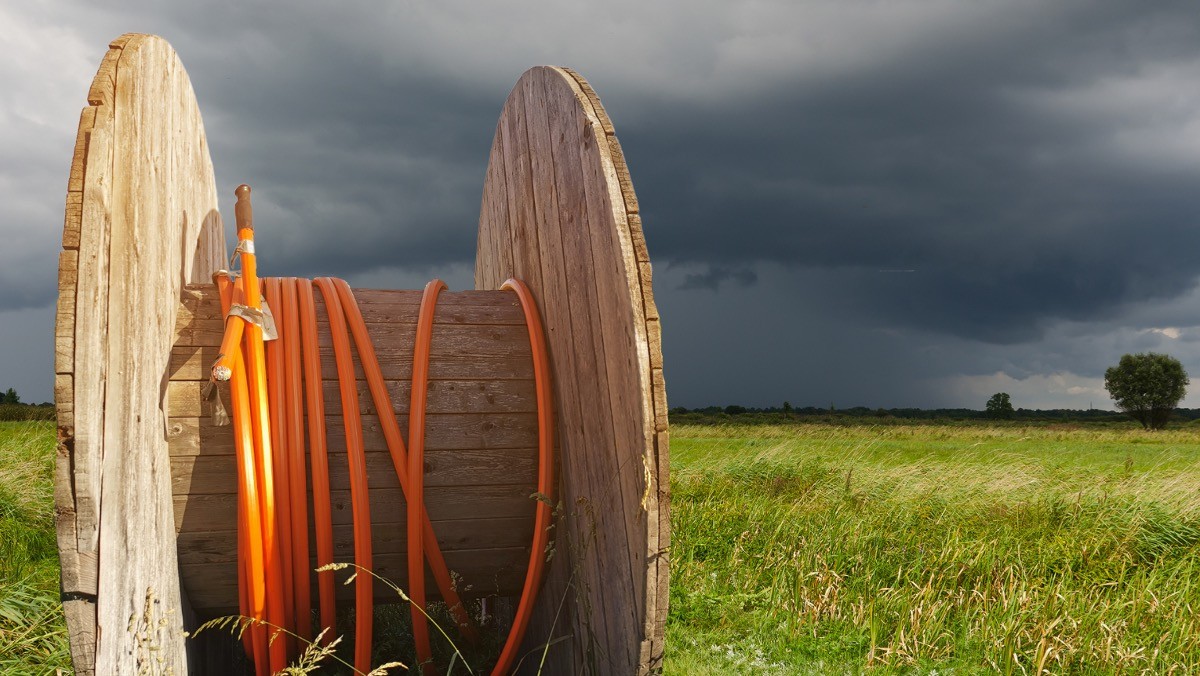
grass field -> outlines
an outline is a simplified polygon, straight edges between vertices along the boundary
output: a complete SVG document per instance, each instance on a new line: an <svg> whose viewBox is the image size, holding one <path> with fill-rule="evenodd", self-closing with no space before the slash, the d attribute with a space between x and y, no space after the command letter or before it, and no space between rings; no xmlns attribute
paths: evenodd
<svg viewBox="0 0 1200 676"><path fill-rule="evenodd" d="M1200 670L1200 550L1200 432L1193 426L1153 434L1122 427L894 424L888 425L793 424L777 426L673 426L672 431L672 581L666 669L667 674L807 673L1194 673ZM57 576L52 515L53 426L39 423L0 423L0 673L50 673L69 666L63 623L57 611Z"/></svg>
<svg viewBox="0 0 1200 676"><path fill-rule="evenodd" d="M676 674L727 673L853 673L870 668L882 673L1196 673L1200 668L1200 446L1200 434L1189 430L1154 433L1112 428L899 425L859 426L704 427L679 425L672 428L673 546L667 673Z"/></svg>
<svg viewBox="0 0 1200 676"><path fill-rule="evenodd" d="M54 427L52 422L0 422L0 674L29 674L52 673L57 669L70 670L65 624L59 605L59 571L53 517L53 497Z"/></svg>

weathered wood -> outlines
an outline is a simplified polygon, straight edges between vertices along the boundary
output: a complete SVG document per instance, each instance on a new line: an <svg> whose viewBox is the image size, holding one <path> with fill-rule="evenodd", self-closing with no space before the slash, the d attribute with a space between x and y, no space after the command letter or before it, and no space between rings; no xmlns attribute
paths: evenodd
<svg viewBox="0 0 1200 676"><path fill-rule="evenodd" d="M494 380L531 380L533 376L532 364L529 360L516 357L499 357L483 355L470 355L432 354L429 371L431 380L467 380L482 372L488 372ZM177 347L172 350L169 371L170 378L174 380L199 380L208 376L219 349L215 346L210 348ZM384 380L402 380L411 373L412 353L402 354L390 352L377 354ZM335 366L329 361L332 357L332 350L321 350L322 360L322 379L335 380L337 375ZM358 380L366 380L360 365L356 361L355 370Z"/></svg>
<svg viewBox="0 0 1200 676"><path fill-rule="evenodd" d="M470 549L490 549L527 546L532 536L532 521L524 516L509 516L437 521L437 539L443 551ZM237 561L236 547L229 546L236 541L236 530L200 531L180 533L178 537L180 564L186 565ZM395 536L404 528L405 513L387 516L393 521L372 521L373 552L379 554L407 552L407 538ZM334 550L336 554L353 555L353 526L348 524L333 527ZM310 528L310 538L314 531Z"/></svg>
<svg viewBox="0 0 1200 676"><path fill-rule="evenodd" d="M524 517L532 520L535 507L527 483L520 484L459 487L455 486L431 488L426 494L427 512L435 523L445 520L472 519L484 514L490 517ZM215 524L221 527L236 523L236 494L175 496L175 528L180 533L213 530ZM378 488L370 491L372 515L378 514L382 524L403 519L403 495L400 489ZM351 523L349 490L331 490L330 500L333 507L333 521L334 525ZM389 514L400 515L393 518Z"/></svg>
<svg viewBox="0 0 1200 676"><path fill-rule="evenodd" d="M459 578L459 594L466 599L497 595L507 596L519 592L528 558L528 548L515 547L500 549L465 550L446 551L445 557L448 567ZM237 586L236 565L233 561L219 563L181 564L181 573L188 590L188 596L197 609L207 615L218 615L236 612ZM375 556L372 569L376 574L398 585L403 589L408 589L406 551ZM376 583L374 590L375 602L396 603L403 602L394 591L385 585ZM354 586L339 584L335 587L339 603L352 603L354 599ZM428 596L432 599L438 598L436 581L427 574ZM334 558L340 562L351 562L354 557L352 553ZM338 572L337 579L344 580L352 571L344 570ZM205 586L191 586L195 580L206 579ZM313 598L318 596L314 585ZM310 563L315 569L316 563L314 559Z"/></svg>
<svg viewBox="0 0 1200 676"><path fill-rule="evenodd" d="M486 560L500 550L527 551L532 534L537 476L537 422L531 351L522 312L508 291L445 292L435 317L433 340L435 363L452 365L461 378L431 381L427 403L425 474L427 507L437 535L449 550L475 552L456 555L463 583L478 594L497 590L497 574L505 581L499 592L518 595L527 559L509 574ZM201 396L206 380L195 379L190 367L173 369L167 387L168 439L182 581L195 608L202 614L236 607L236 585L229 582L237 552L235 446L230 427L214 427L210 418L212 404ZM398 422L405 430L411 382L411 358L420 291L356 291L375 349L388 366L386 383ZM376 573L391 565L388 555L406 551L403 532L406 507L376 411L364 381L357 382L373 523L373 548L377 554ZM348 510L350 485L344 425L324 303L318 294L317 321L323 363L329 474L335 527L335 551L353 559L353 542ZM205 377L224 333L215 286L200 284L185 288L176 313L176 355L199 355ZM497 379L514 371L496 364L516 364L525 378ZM228 386L222 384L218 393L229 402ZM385 587L380 598L390 598Z"/></svg>
<svg viewBox="0 0 1200 676"><path fill-rule="evenodd" d="M431 451L425 465L426 486L484 486L492 484L525 484L532 487L536 485L536 448L494 450L464 449ZM230 455L175 456L171 461L172 486L174 495L205 495L234 493L236 486L229 481L235 472L234 457ZM399 488L390 454L384 449L367 451L364 456L372 488ZM329 472L331 488L349 488L349 477L344 454L331 453ZM232 524L211 524L214 529L228 528Z"/></svg>
<svg viewBox="0 0 1200 676"><path fill-rule="evenodd" d="M536 401L533 380L436 380L429 383L429 409L439 411L469 413L536 413ZM168 383L169 416L173 418L200 417L211 414L211 405L201 397L207 381L173 380ZM391 380L384 382L392 401L408 402L412 380ZM363 415L376 415L375 406L365 381L357 381L360 409ZM326 402L339 395L337 380L325 380L322 385ZM223 394L227 393L227 385L221 384Z"/></svg>
<svg viewBox="0 0 1200 676"><path fill-rule="evenodd" d="M580 74L569 69L564 69L588 95L593 111L605 130L613 166L624 202L629 243L633 246L635 259L639 262L636 284L640 291L633 294L636 326L637 297L642 299L649 367L660 370L657 386L652 387L647 414L654 415L656 432L643 457L646 474L646 492L644 504L649 522L647 585L654 595L648 599L647 623L653 618L653 630L648 623L650 669L660 666L664 648L663 641L669 593L668 577L669 573L669 454L666 415L668 408L662 374L661 325L653 294L651 270L636 196L627 166L612 124L596 93ZM656 510L658 519L657 530L653 522ZM635 280L630 276L631 285Z"/></svg>
<svg viewBox="0 0 1200 676"><path fill-rule="evenodd" d="M169 468L165 435L165 385L178 295L182 284L207 279L223 258L224 242L203 126L187 75L167 42L153 36L127 35L112 42L89 89L69 173L60 262L60 297L56 319L56 395L60 443L56 467L56 510L66 616L74 666L78 673L127 674L151 667L185 673L180 595L176 570ZM131 616L142 631L148 642L129 630ZM149 599L152 618L143 613Z"/></svg>
<svg viewBox="0 0 1200 676"><path fill-rule="evenodd" d="M611 123L590 86L578 75L563 69L544 67L529 70L513 89L502 112L493 144L482 198L475 278L477 289L494 288L508 276L524 277L541 304L555 374L560 374L556 387L564 516L556 531L557 551L526 647L545 641L565 594L567 620L557 620L573 637L551 647L547 672L641 673L661 666L663 626L667 609L666 405L657 310L653 303L649 262L635 194Z"/></svg>

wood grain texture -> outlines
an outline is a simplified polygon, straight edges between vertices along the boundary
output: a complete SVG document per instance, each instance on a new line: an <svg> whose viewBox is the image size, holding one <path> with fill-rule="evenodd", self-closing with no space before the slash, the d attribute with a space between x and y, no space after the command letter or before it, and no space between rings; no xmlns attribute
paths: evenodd
<svg viewBox="0 0 1200 676"><path fill-rule="evenodd" d="M526 280L540 303L555 375L563 515L556 532L556 551L526 644L528 649L564 634L569 638L550 647L548 673L644 673L661 667L668 586L667 548L669 544L666 403L659 316L653 301L651 271L635 194L614 129L595 92L581 76L564 68L540 67L526 72L514 87L502 111L491 150L481 206L475 280L477 289L495 288L511 275ZM561 601L565 616L553 622Z"/></svg>
<svg viewBox="0 0 1200 676"><path fill-rule="evenodd" d="M184 283L208 279L223 259L224 241L206 138L190 82L173 49L161 38L130 33L112 42L87 93L68 179L55 336L59 450L56 461L56 513L66 617L76 673L127 674L144 667L186 673L166 436L167 376L178 296ZM141 639L128 629L131 617L147 621Z"/></svg>
<svg viewBox="0 0 1200 676"><path fill-rule="evenodd" d="M434 319L433 342L434 363L453 367L432 369L427 404L425 474L427 509L452 571L458 576L466 596L519 595L532 535L537 479L537 424L531 350L522 312L511 293L498 290L441 293ZM182 583L194 608L203 616L231 612L237 605L234 565L237 550L235 447L231 427L215 427L211 421L212 403L202 397L203 386L223 333L218 293L212 283L185 286L176 313L174 354L202 356L197 366L172 369L167 387L170 466ZM379 555L372 569L400 583L404 580L406 506L372 398L363 379L357 382L371 506L373 550ZM421 292L355 290L374 348L387 365L385 382L401 429L407 429L413 345ZM353 561L353 535L349 520L350 486L344 424L332 350L321 350L331 496L308 496L308 501L330 499L335 526L334 545L339 561ZM318 343L328 347L329 326L323 296L316 297ZM380 584L380 600L399 600ZM217 392L228 403L228 387L223 384Z"/></svg>

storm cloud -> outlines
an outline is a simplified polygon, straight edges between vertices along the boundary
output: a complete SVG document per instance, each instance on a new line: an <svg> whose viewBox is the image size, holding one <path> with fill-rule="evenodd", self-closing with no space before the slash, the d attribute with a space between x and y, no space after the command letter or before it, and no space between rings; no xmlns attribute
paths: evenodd
<svg viewBox="0 0 1200 676"><path fill-rule="evenodd" d="M480 191L494 125L507 90L526 67L547 62L575 67L591 80L615 121L640 199L664 324L669 393L675 404L954 405L981 407L988 388L1013 390L1017 406L1108 406L1095 381L1126 350L1157 349L1174 353L1200 374L1196 283L1200 273L1200 190L1200 17L1187 2L946 2L474 3L290 3L288 8L248 3L126 3L119 8L67 1L0 9L0 35L18 56L0 65L0 289L0 324L32 313L48 325L65 179L79 106L108 40L126 31L155 32L172 42L189 72L203 111L224 205L238 182L252 183L270 273L346 275L353 283L413 287L435 273L469 286ZM0 361L0 380L49 398L49 347Z"/></svg>

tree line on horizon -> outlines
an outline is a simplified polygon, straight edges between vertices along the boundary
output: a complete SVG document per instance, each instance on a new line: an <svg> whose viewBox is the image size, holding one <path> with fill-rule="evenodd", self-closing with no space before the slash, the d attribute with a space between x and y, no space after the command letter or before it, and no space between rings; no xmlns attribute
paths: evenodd
<svg viewBox="0 0 1200 676"><path fill-rule="evenodd" d="M671 415L693 417L755 415L760 416L777 416L785 419L835 416L869 418L933 419L1076 420L1120 420L1130 416L1148 430L1161 429L1173 417L1188 421L1200 419L1200 409L1177 408L1178 403L1185 397L1189 378L1180 361L1168 355L1153 353L1124 354L1118 364L1106 370L1105 385L1117 408L1117 412L1098 409L1036 409L1014 408L1009 394L1001 391L991 396L982 410L963 408L874 408L859 406L845 409L812 407L795 408L786 400L781 407L748 407L736 404L698 408L675 407L668 410Z"/></svg>
<svg viewBox="0 0 1200 676"><path fill-rule="evenodd" d="M55 409L53 404L47 402L36 404L22 402L20 396L14 388L10 387L0 392L0 422L43 420L53 420L55 416Z"/></svg>

